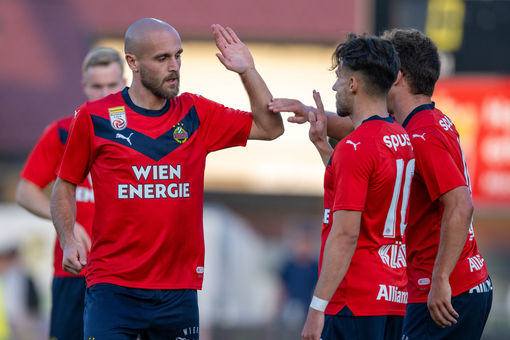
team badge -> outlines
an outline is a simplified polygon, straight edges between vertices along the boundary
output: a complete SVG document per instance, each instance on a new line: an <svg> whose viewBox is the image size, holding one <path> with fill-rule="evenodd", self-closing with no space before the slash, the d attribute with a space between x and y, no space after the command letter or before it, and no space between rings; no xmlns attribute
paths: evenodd
<svg viewBox="0 0 510 340"><path fill-rule="evenodd" d="M177 127L175 128L173 133L173 137L177 142L181 144L187 141L187 140L189 136L186 130L182 127L180 123L179 123Z"/></svg>
<svg viewBox="0 0 510 340"><path fill-rule="evenodd" d="M108 108L110 119L111 126L116 130L122 130L126 128L127 126L127 120L126 116L125 107L123 106L118 106L120 107L116 107Z"/></svg>

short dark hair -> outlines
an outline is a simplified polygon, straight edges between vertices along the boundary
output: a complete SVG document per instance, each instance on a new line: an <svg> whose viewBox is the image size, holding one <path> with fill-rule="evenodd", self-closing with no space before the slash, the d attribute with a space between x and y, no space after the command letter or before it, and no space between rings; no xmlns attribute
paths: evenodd
<svg viewBox="0 0 510 340"><path fill-rule="evenodd" d="M340 63L344 66L351 70L361 72L365 81L365 88L368 94L377 95L386 95L397 78L398 72L400 68L400 63L398 55L393 46L387 41L374 36L363 35L359 36L353 33L349 33L347 41L338 45L332 57L333 61L332 69L336 69Z"/></svg>
<svg viewBox="0 0 510 340"><path fill-rule="evenodd" d="M122 74L123 74L123 69L124 63L123 59L119 53L115 49L108 47L97 47L88 52L83 62L82 67L82 73L85 74L89 68L97 66L107 66L113 63L117 63L120 65Z"/></svg>
<svg viewBox="0 0 510 340"><path fill-rule="evenodd" d="M410 88L412 94L421 94L429 96L433 94L435 85L440 75L440 61L437 47L431 39L423 33L415 29L391 29L384 32L381 38L387 40L392 44L399 54L401 65L401 71L408 81Z"/></svg>

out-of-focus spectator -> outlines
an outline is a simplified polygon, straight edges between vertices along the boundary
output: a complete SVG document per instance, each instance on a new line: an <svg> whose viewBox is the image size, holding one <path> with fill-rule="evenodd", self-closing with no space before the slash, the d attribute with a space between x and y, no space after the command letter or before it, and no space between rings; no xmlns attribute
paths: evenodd
<svg viewBox="0 0 510 340"><path fill-rule="evenodd" d="M34 282L31 277L24 268L19 258L18 249L18 244L10 240L0 243L0 340L32 340L41 339L42 328L41 315L39 305L39 299Z"/></svg>
<svg viewBox="0 0 510 340"><path fill-rule="evenodd" d="M304 321L310 300L318 277L317 246L317 241L314 236L310 227L306 226L301 226L291 232L287 238L290 244L288 255L282 266L281 275L282 291L280 313L280 319L283 325L290 329L295 328L299 331Z"/></svg>

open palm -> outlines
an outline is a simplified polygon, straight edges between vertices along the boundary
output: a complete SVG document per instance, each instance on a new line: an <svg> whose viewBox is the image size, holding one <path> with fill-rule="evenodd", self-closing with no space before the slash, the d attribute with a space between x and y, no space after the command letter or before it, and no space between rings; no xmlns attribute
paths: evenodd
<svg viewBox="0 0 510 340"><path fill-rule="evenodd" d="M214 24L210 27L212 28L216 44L220 52L216 54L216 55L220 61L227 69L235 72L241 74L254 67L254 63L252 55L246 45L241 41L230 27L224 28L218 24Z"/></svg>

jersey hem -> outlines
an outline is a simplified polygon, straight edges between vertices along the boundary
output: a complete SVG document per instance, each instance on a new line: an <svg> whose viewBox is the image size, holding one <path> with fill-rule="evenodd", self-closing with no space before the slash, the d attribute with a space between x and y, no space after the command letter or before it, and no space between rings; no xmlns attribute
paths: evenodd
<svg viewBox="0 0 510 340"><path fill-rule="evenodd" d="M457 289L455 292L452 292L452 297L455 297L461 294L466 292L471 289L486 281L489 277L488 273L484 276L485 278L475 281L475 283L470 283L470 284ZM428 295L430 291L430 288L427 292L427 296L423 298L418 298L414 299L409 296L408 300L408 304L411 303L427 303L428 297Z"/></svg>
<svg viewBox="0 0 510 340"><path fill-rule="evenodd" d="M100 283L107 283L129 288L148 289L187 289L202 290L202 284L195 284L197 285L189 284L154 284L140 283L129 281L115 280L104 278L106 279L87 280L87 287L89 288L94 285Z"/></svg>

